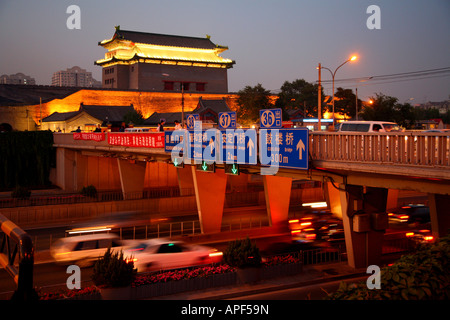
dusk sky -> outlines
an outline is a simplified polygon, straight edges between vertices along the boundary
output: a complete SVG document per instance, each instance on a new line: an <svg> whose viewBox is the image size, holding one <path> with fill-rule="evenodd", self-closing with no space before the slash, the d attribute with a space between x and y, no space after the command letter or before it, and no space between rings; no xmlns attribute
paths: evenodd
<svg viewBox="0 0 450 320"><path fill-rule="evenodd" d="M302 78L310 82L318 81L317 68L318 63L333 70L353 54L358 54L358 60L345 65L336 73L336 79L358 78L352 82L336 82L336 86L354 89L357 85L359 98L364 100L378 92L397 97L401 103L411 99L412 104L450 99L450 0L386 0L302 0L174 0L162 1L140 0L119 1L81 0L41 0L37 1L11 0L0 0L0 75L21 72L36 79L37 84L50 84L53 72L77 66L91 71L95 80L101 80L101 67L94 65L94 61L104 57L105 51L97 42L113 37L115 25L125 30L199 37L209 35L214 43L230 47L221 56L237 61L234 67L228 71L229 92L236 92L248 85L253 87L259 83L266 89L277 92L284 82ZM360 82L367 77L412 72L445 68L447 72L420 77L398 78L380 83L371 80ZM69 30L65 23L70 16L66 11L69 5L78 5L81 11L81 30ZM380 9L380 29L369 29L365 23L373 14L365 12L370 5L377 5ZM330 72L322 69L322 80L331 80ZM325 83L325 94L331 95L331 83Z"/></svg>

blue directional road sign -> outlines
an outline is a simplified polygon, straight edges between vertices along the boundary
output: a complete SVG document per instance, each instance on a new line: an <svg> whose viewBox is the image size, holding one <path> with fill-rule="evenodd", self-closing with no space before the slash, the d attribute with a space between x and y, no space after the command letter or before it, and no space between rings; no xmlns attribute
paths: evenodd
<svg viewBox="0 0 450 320"><path fill-rule="evenodd" d="M198 130L189 132L190 140L190 146L191 152L187 154L190 159L198 160L202 160L210 162L215 162L216 158L216 149L217 151L216 142L217 138L216 134L217 130Z"/></svg>
<svg viewBox="0 0 450 320"><path fill-rule="evenodd" d="M182 143L185 139L185 134L186 130L175 130L173 131L164 131L165 137L165 152L180 152L181 150L185 150L185 146L184 143Z"/></svg>
<svg viewBox="0 0 450 320"><path fill-rule="evenodd" d="M232 111L234 112L220 112L219 114L218 121L218 125L219 129L235 129L236 127L236 112Z"/></svg>
<svg viewBox="0 0 450 320"><path fill-rule="evenodd" d="M260 127L261 129L266 128L266 129L273 128L281 128L282 126L282 110L280 109L263 109L265 110L260 110Z"/></svg>
<svg viewBox="0 0 450 320"><path fill-rule="evenodd" d="M287 168L300 169L308 170L309 140L309 130L306 128L300 128L296 129L260 129L260 157L261 165L276 166Z"/></svg>
<svg viewBox="0 0 450 320"><path fill-rule="evenodd" d="M183 156L188 159L199 160L205 160L213 163L216 159L216 138L217 140L216 134L217 130L201 130L190 131L183 129L184 130L165 131L165 152L174 152L176 156Z"/></svg>
<svg viewBox="0 0 450 320"><path fill-rule="evenodd" d="M195 121L199 121L199 118L200 120L199 114L188 114L186 117L186 126L188 130L194 130L195 126Z"/></svg>
<svg viewBox="0 0 450 320"><path fill-rule="evenodd" d="M236 129L234 130L224 130L220 131L222 138L218 140L220 154L219 158L222 162L230 164L232 163L241 164L257 164L257 134L255 129L249 129L245 130L241 129Z"/></svg>

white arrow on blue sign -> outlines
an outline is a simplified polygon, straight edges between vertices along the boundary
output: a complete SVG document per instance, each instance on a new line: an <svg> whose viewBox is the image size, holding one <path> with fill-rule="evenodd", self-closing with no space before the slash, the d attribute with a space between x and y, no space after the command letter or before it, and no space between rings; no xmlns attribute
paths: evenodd
<svg viewBox="0 0 450 320"><path fill-rule="evenodd" d="M237 129L235 130L224 130L220 131L222 138L218 140L219 145L218 150L221 150L219 160L225 163L248 164L257 164L257 134L255 129Z"/></svg>
<svg viewBox="0 0 450 320"><path fill-rule="evenodd" d="M273 166L277 166L287 168L301 169L308 170L309 138L309 130L306 128L300 128L296 129L260 129L260 161L262 165Z"/></svg>

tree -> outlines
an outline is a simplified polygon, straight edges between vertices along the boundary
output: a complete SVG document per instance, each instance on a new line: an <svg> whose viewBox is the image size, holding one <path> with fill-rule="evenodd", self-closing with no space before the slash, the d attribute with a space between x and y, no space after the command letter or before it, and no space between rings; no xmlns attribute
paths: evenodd
<svg viewBox="0 0 450 320"><path fill-rule="evenodd" d="M383 121L390 121L395 122L401 126L409 129L414 127L416 119L422 119L417 114L413 108L409 103L399 104L397 98L388 96L379 93L374 97L370 97L373 102L371 105L365 105L361 114L364 120Z"/></svg>
<svg viewBox="0 0 450 320"><path fill-rule="evenodd" d="M131 122L136 125L140 125L144 123L144 118L142 112L139 110L133 110L124 115L123 121L127 124Z"/></svg>
<svg viewBox="0 0 450 320"><path fill-rule="evenodd" d="M299 109L303 111L304 117L317 117L318 88L318 84L313 84L308 82L303 79L298 79L291 82L285 81L281 88L281 92L279 93L278 98L275 103L275 106L280 108L285 111L290 110L294 110ZM323 97L323 90L322 95Z"/></svg>
<svg viewBox="0 0 450 320"><path fill-rule="evenodd" d="M351 89L343 89L342 87L338 87L335 93L335 113L339 113L344 114L346 118L354 118L356 113L356 96ZM358 108L360 111L361 102L358 98Z"/></svg>
<svg viewBox="0 0 450 320"><path fill-rule="evenodd" d="M374 102L370 105L365 105L362 110L361 115L364 120L379 121L395 121L395 108L397 104L398 100L397 98L384 95L381 93L377 93L375 97L369 97Z"/></svg>
<svg viewBox="0 0 450 320"><path fill-rule="evenodd" d="M270 100L270 91L263 88L261 84L259 84L254 87L248 86L238 92L238 97L237 102L239 106L237 112L238 121L242 124L250 124L258 122L260 109L268 109L274 107Z"/></svg>
<svg viewBox="0 0 450 320"><path fill-rule="evenodd" d="M396 109L395 122L401 126L407 129L413 129L415 126L416 117L414 111L413 107L408 103L404 103L406 104L400 104L396 106Z"/></svg>

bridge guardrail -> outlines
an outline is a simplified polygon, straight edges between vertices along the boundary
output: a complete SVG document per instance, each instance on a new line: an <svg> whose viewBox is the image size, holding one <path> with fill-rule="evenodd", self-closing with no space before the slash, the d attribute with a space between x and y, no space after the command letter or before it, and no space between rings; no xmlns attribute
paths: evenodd
<svg viewBox="0 0 450 320"><path fill-rule="evenodd" d="M390 132L376 133L354 132L323 132L310 132L310 147L311 155L313 160L350 161L358 162L363 161L390 163L394 163L406 165L425 166L437 166L450 167L450 133L426 132L411 131L403 132ZM72 134L63 134L59 133L54 135L55 145L65 147L69 146L74 147L94 148L103 146L114 147L108 145L106 140L100 142L81 140L73 140ZM160 148L148 148L152 152L161 153ZM144 148L133 148L136 149L146 149Z"/></svg>
<svg viewBox="0 0 450 320"><path fill-rule="evenodd" d="M386 133L339 132L315 132L310 135L310 150L312 159L316 160L375 163L393 163L408 166L443 167L447 168L450 167L450 135L445 133L404 132Z"/></svg>
<svg viewBox="0 0 450 320"><path fill-rule="evenodd" d="M0 246L0 263L11 276L17 285L17 289L11 299L19 301L28 301L37 300L37 294L33 287L34 246L30 236L11 221L2 215L0 213L0 226L3 233L2 240ZM18 257L18 271L15 265L16 257ZM13 240L14 244L11 243Z"/></svg>

